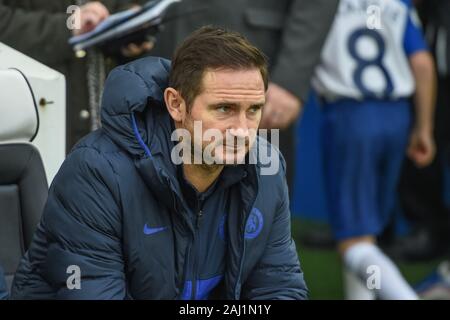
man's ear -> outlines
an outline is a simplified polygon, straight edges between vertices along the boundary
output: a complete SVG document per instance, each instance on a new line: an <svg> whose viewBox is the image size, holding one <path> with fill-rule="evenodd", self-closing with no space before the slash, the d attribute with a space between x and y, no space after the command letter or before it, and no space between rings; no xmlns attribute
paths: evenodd
<svg viewBox="0 0 450 320"><path fill-rule="evenodd" d="M169 113L175 122L183 122L186 112L186 105L184 100L181 96L178 91L173 88L169 87L165 89L164 93L164 97L165 103Z"/></svg>

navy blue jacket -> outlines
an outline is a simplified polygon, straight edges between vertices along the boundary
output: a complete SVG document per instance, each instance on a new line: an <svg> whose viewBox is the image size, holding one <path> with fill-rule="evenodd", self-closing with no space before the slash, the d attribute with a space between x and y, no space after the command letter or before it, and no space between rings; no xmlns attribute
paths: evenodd
<svg viewBox="0 0 450 320"><path fill-rule="evenodd" d="M21 261L13 283L12 298L37 299L55 298L64 299L174 299L187 298L260 299L305 299L307 292L294 243L291 237L289 203L283 158L279 154L280 170L274 175L261 175L261 163L241 165L244 174L231 188L227 206L230 210L226 216L226 266L216 283L186 283L186 261L192 261L191 251L197 232L180 185L176 166L169 160L173 143L170 139L173 123L164 105L163 93L167 85L170 62L160 58L148 57L114 69L106 81L102 105L102 128L84 138L69 154L51 185L48 201L30 248ZM81 277L80 288L75 287L77 274L73 266L79 270ZM201 287L209 294L205 296L190 292ZM213 264L214 257L208 257L211 263L200 266L204 269ZM203 287L214 285L215 290L211 293Z"/></svg>
<svg viewBox="0 0 450 320"><path fill-rule="evenodd" d="M0 300L2 300L7 299L9 294L8 291L6 284L2 267L0 265Z"/></svg>

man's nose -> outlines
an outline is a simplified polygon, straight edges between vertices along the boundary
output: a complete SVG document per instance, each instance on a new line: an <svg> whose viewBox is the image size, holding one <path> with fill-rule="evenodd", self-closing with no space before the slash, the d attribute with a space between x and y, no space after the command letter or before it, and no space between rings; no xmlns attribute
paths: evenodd
<svg viewBox="0 0 450 320"><path fill-rule="evenodd" d="M236 117L233 125L230 131L231 134L236 137L241 137L243 138L248 137L249 133L248 119L247 118L245 114L246 113L242 113L237 117Z"/></svg>

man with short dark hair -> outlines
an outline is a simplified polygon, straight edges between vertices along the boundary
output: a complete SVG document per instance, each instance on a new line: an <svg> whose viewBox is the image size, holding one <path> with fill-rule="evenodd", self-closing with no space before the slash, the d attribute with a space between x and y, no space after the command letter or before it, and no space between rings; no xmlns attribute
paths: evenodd
<svg viewBox="0 0 450 320"><path fill-rule="evenodd" d="M62 166L51 187L48 201L41 221L29 250L22 259L13 284L12 297L28 299L267 299L306 299L307 290L290 230L290 213L284 161L280 153L265 140L256 136L267 89L267 67L264 55L239 34L205 26L195 32L178 48L171 67L169 61L153 57L139 60L113 70L106 81L102 109L102 128L90 134L77 145Z"/></svg>

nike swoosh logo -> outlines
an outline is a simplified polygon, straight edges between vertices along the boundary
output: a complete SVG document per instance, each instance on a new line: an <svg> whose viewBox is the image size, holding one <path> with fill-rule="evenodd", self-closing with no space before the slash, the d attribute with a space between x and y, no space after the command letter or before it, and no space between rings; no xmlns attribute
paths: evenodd
<svg viewBox="0 0 450 320"><path fill-rule="evenodd" d="M162 227L152 228L145 224L143 230L144 234L148 235L152 235L153 234L158 233L167 229L167 227Z"/></svg>

